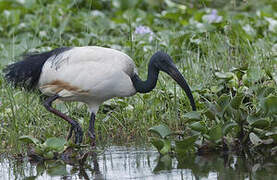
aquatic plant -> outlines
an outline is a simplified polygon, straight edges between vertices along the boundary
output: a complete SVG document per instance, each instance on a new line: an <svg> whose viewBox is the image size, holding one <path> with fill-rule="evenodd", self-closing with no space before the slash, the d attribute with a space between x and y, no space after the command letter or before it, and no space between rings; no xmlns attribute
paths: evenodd
<svg viewBox="0 0 277 180"><path fill-rule="evenodd" d="M149 129L149 131L158 134L160 138L151 138L151 142L162 155L172 152L179 154L193 150L200 154L217 151L228 152L236 152L240 154L247 153L261 153L266 156L270 156L276 154L277 136L277 112L276 77L275 73L264 71L258 67L249 68L244 67L242 68L233 68L228 72L215 72L215 76L218 82L218 86L213 86L209 88L199 89L196 92L205 106L206 107L197 112L189 112L182 115L182 119L186 122L184 126L184 132L174 133L165 125L155 126ZM182 136L181 141L177 138L169 139L169 135L177 135Z"/></svg>

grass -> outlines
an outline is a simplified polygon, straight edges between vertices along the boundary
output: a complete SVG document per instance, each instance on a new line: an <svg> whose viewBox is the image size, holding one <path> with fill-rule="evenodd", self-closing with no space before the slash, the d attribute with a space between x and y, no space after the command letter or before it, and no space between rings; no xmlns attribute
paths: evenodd
<svg viewBox="0 0 277 180"><path fill-rule="evenodd" d="M202 7L178 4L169 4L167 0L159 4L149 4L145 1L138 2L117 0L112 3L108 1L64 1L60 0L48 2L41 0L27 2L0 0L0 34L0 70L8 64L17 60L22 53L48 50L62 46L76 46L97 45L119 49L134 59L140 75L146 79L147 65L152 54L161 49L171 55L173 59L193 90L199 111L206 109L202 94L196 92L219 84L215 76L215 71L227 72L233 67L248 66L249 69L255 67L272 72L276 71L276 37L276 14L273 13L277 6L271 1L258 1L243 3L231 4L218 8L218 15L224 19L218 23L205 23L201 18L214 8L209 1L203 1ZM158 124L167 124L172 130L183 130L186 126L182 114L191 111L189 104L184 92L165 74L160 74L159 80L155 90L147 94L138 94L129 98L117 98L109 101L102 106L96 117L96 135L99 142L127 143L139 141L147 142L149 135L148 129ZM69 126L61 119L46 111L42 105L40 97L36 92L29 93L9 86L0 75L1 127L0 136L1 142L0 147L1 151L11 150L22 151L22 144L18 142L18 137L24 135L31 135L41 139L54 136L66 136ZM64 103L57 102L56 107L80 122L86 131L88 127L89 115L85 105L77 103ZM135 29L141 25L148 26L154 33L153 41L149 41L149 34L135 34ZM115 2L122 3L118 7ZM86 144L89 138L84 138ZM130 5L131 9L125 8Z"/></svg>

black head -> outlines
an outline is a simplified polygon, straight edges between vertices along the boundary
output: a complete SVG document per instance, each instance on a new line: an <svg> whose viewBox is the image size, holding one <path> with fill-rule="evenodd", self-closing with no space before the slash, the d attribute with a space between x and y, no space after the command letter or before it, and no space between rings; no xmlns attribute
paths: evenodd
<svg viewBox="0 0 277 180"><path fill-rule="evenodd" d="M156 66L154 67L158 68L160 70L165 72L168 73L169 68L173 66L176 68L176 67L173 61L169 55L168 54L161 51L156 52L151 58L150 61L151 62Z"/></svg>
<svg viewBox="0 0 277 180"><path fill-rule="evenodd" d="M158 51L152 56L150 60L158 70L163 71L170 75L182 88L186 93L189 99L193 110L194 110L195 112L196 108L193 96L191 92L190 88L187 83L183 76L179 71L173 61L169 55L161 51Z"/></svg>

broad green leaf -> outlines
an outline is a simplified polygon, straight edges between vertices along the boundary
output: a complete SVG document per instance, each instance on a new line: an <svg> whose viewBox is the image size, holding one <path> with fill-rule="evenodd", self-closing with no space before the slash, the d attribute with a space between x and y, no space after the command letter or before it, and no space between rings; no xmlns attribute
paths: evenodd
<svg viewBox="0 0 277 180"><path fill-rule="evenodd" d="M265 128L269 127L270 123L269 121L264 118L257 117L253 116L248 116L247 118L247 122L249 123L251 127L260 128L262 129Z"/></svg>
<svg viewBox="0 0 277 180"><path fill-rule="evenodd" d="M209 135L209 140L216 142L222 138L222 125L220 124L216 125L215 127L211 128L208 135Z"/></svg>
<svg viewBox="0 0 277 180"><path fill-rule="evenodd" d="M263 87L258 87L257 92L256 90L257 97L260 101L261 100L265 98L273 92L274 92L275 89L271 87L261 86Z"/></svg>
<svg viewBox="0 0 277 180"><path fill-rule="evenodd" d="M164 139L163 142L164 142L164 146L163 147L160 151L161 154L164 155L168 154L171 150L171 141L169 140Z"/></svg>
<svg viewBox="0 0 277 180"><path fill-rule="evenodd" d="M221 95L217 101L217 105L218 104L220 109L221 109L222 112L226 106L230 103L230 98L231 100L230 96L229 96L225 94Z"/></svg>
<svg viewBox="0 0 277 180"><path fill-rule="evenodd" d="M202 115L198 112L194 111L186 113L183 115L183 117L188 119L192 121L201 120L201 116L199 115Z"/></svg>
<svg viewBox="0 0 277 180"><path fill-rule="evenodd" d="M237 93L235 97L232 99L231 100L230 104L232 108L237 109L239 109L242 102L244 98L244 95L242 94Z"/></svg>
<svg viewBox="0 0 277 180"><path fill-rule="evenodd" d="M162 139L156 138L151 138L150 141L153 146L158 150L159 153L160 151L164 146L164 141Z"/></svg>
<svg viewBox="0 0 277 180"><path fill-rule="evenodd" d="M156 172L158 172L162 170L171 170L172 168L172 157L171 159L170 155L166 154L168 155L160 156L157 164L153 171Z"/></svg>
<svg viewBox="0 0 277 180"><path fill-rule="evenodd" d="M218 86L213 86L209 89L211 89L211 92L216 93L217 93L224 89L224 86L220 85L216 85Z"/></svg>
<svg viewBox="0 0 277 180"><path fill-rule="evenodd" d="M175 141L176 147L176 153L180 154L184 154L185 153L190 149L195 146L194 145L194 144L197 139L199 135L195 135L193 136L185 137L185 138L179 141L177 140Z"/></svg>
<svg viewBox="0 0 277 180"><path fill-rule="evenodd" d="M208 109L204 112L204 116L205 115L211 120L215 120L216 115L217 111L216 106L215 104L209 103L208 105Z"/></svg>
<svg viewBox="0 0 277 180"><path fill-rule="evenodd" d="M66 145L66 140L63 138L62 138L50 137L52 138L48 138L44 143L45 147L46 145L47 150L51 150L62 151L64 148L65 143Z"/></svg>
<svg viewBox="0 0 277 180"><path fill-rule="evenodd" d="M201 122L196 122L189 125L189 126L192 130L200 132L204 134L204 132L205 134L207 130L205 126L204 127L204 122L200 121Z"/></svg>
<svg viewBox="0 0 277 180"><path fill-rule="evenodd" d="M162 138L164 138L169 135L172 134L172 133L168 126L163 125L159 125L157 126L152 127L148 130L151 132L155 133L161 137Z"/></svg>
<svg viewBox="0 0 277 180"><path fill-rule="evenodd" d="M43 154L44 158L47 159L53 159L54 157L54 153L51 151L48 152Z"/></svg>
<svg viewBox="0 0 277 180"><path fill-rule="evenodd" d="M249 135L250 141L256 146L262 144L263 141L254 133L252 131Z"/></svg>
<svg viewBox="0 0 277 180"><path fill-rule="evenodd" d="M261 105L262 109L267 113L265 114L277 114L277 96L270 96L266 98L261 101Z"/></svg>
<svg viewBox="0 0 277 180"><path fill-rule="evenodd" d="M40 144L40 141L37 139L31 136L24 135L24 136L19 137L19 140L23 142L28 143L28 144L31 143L36 144L34 145Z"/></svg>
<svg viewBox="0 0 277 180"><path fill-rule="evenodd" d="M250 80L252 82L256 82L260 80L260 78L261 80L264 75L265 77L265 71L258 66L254 66L247 70L247 76Z"/></svg>

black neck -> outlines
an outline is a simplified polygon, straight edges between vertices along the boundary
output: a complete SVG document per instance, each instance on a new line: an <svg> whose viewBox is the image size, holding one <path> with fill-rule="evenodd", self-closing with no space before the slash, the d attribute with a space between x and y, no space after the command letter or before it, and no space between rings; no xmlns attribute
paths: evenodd
<svg viewBox="0 0 277 180"><path fill-rule="evenodd" d="M159 71L159 70L155 65L153 62L155 61L153 60L155 59L151 58L148 67L148 76L146 81L141 80L139 76L136 74L134 74L134 75L131 79L137 92L141 93L145 93L149 92L155 88L157 82Z"/></svg>

